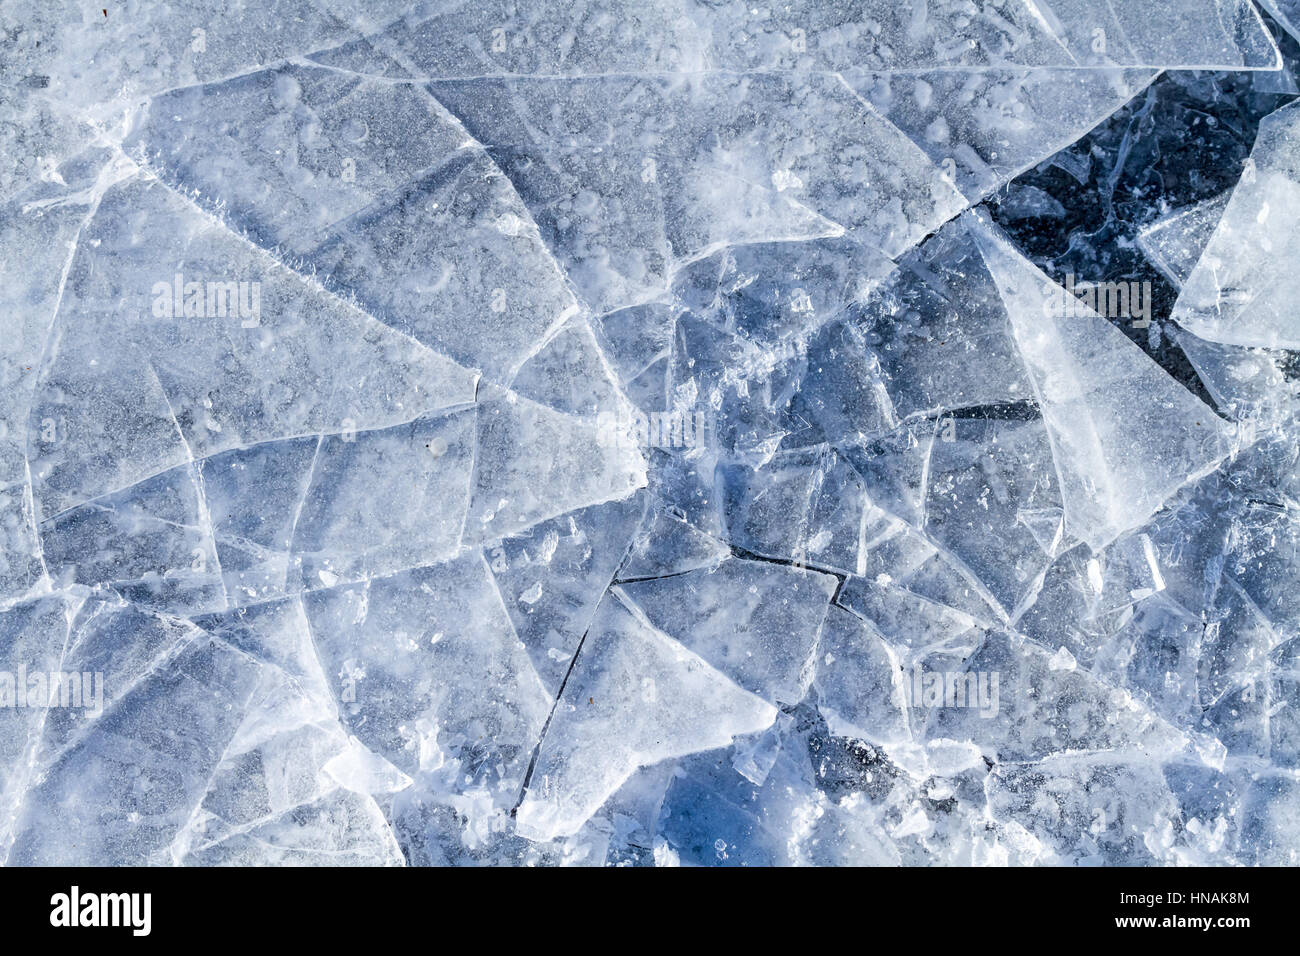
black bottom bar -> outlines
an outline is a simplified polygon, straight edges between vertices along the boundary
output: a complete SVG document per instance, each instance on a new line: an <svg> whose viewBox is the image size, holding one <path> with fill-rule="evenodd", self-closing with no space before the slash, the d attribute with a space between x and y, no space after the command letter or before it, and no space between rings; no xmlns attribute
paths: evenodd
<svg viewBox="0 0 1300 956"><path fill-rule="evenodd" d="M863 940L888 939L876 931L942 944L959 941L991 943L1005 934L1045 933L1038 941L1167 940L1183 945L1191 936L1228 945L1240 944L1255 930L1286 931L1295 915L1283 912L1293 894L1294 870L1148 869L1035 870L614 870L178 870L37 869L0 871L0 911L7 926L21 934L114 938L127 944L149 940L312 944L374 944L391 933L433 932L438 926L471 929L476 939L582 941L603 949L646 934L697 934L689 926L712 927L731 944L750 935L764 941L776 926L818 940L831 927Z"/></svg>

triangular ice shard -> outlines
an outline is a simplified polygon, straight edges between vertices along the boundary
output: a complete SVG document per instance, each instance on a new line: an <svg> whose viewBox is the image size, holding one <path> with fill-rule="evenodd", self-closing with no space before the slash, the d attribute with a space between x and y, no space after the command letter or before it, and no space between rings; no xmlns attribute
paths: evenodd
<svg viewBox="0 0 1300 956"><path fill-rule="evenodd" d="M1195 268L1216 230L1231 199L1232 192L1228 191L1192 206L1180 209L1158 220L1140 232L1137 241L1139 246L1146 255L1176 287L1181 288Z"/></svg>
<svg viewBox="0 0 1300 956"><path fill-rule="evenodd" d="M812 675L810 668L820 629L837 581L831 575L768 562L731 559L716 568L620 585L617 593L650 624L683 644L744 688L773 703L795 704L803 698Z"/></svg>
<svg viewBox="0 0 1300 956"><path fill-rule="evenodd" d="M654 509L648 513L632 548L618 574L619 580L632 580L660 577L706 567L715 567L731 555L730 549L723 543L698 530L686 521L662 510Z"/></svg>
<svg viewBox="0 0 1300 956"><path fill-rule="evenodd" d="M485 392L477 409L477 443L472 482L472 496L462 544L476 545L517 533L537 523L589 505L626 498L646 483L645 463L641 450L603 422L594 423L566 415L498 389Z"/></svg>
<svg viewBox="0 0 1300 956"><path fill-rule="evenodd" d="M736 735L755 732L769 726L778 714L774 707L737 686L695 654L643 622L613 597L607 597L599 608L541 746L528 789L517 815L519 833L540 841L574 833L637 768L676 756L726 746Z"/></svg>
<svg viewBox="0 0 1300 956"><path fill-rule="evenodd" d="M1047 426L1060 483L1067 532L1098 549L1148 519L1182 485L1213 470L1231 450L1232 429L1152 361L1117 328L1046 277L986 221L973 215L969 221L1006 303L1019 351L1031 378Z"/></svg>
<svg viewBox="0 0 1300 956"><path fill-rule="evenodd" d="M1288 402L1280 388L1284 380L1282 366L1286 361L1286 354L1278 350L1246 347L1208 340L1184 329L1176 329L1176 340L1222 414L1231 419L1253 418L1257 420L1273 419L1286 413ZM1170 214L1139 233L1138 244L1149 259L1180 289L1192 274L1215 233L1232 198L1232 190Z"/></svg>
<svg viewBox="0 0 1300 956"><path fill-rule="evenodd" d="M878 631L854 613L833 604L827 616L818 650L817 674L814 684L819 708L826 716L831 731L838 736L849 736L882 744L902 740L910 736L905 713L904 674L896 653L882 638Z"/></svg>
<svg viewBox="0 0 1300 956"><path fill-rule="evenodd" d="M589 323L583 318L575 317L558 330L555 335L523 364L510 384L510 389L521 396L574 416L594 418L603 413L614 414L627 405L613 369L603 353Z"/></svg>
<svg viewBox="0 0 1300 956"><path fill-rule="evenodd" d="M625 500L592 506L538 524L487 549L486 557L515 631L525 646L548 693L556 696L601 598L627 552L645 510L646 494L640 493Z"/></svg>
<svg viewBox="0 0 1300 956"><path fill-rule="evenodd" d="M1295 0L1259 0L1262 6L1283 28L1295 38L1300 39L1300 3Z"/></svg>
<svg viewBox="0 0 1300 956"><path fill-rule="evenodd" d="M397 424L429 411L473 401L477 375L377 321L284 266L261 249L229 231L157 180L141 175L110 189L84 234L72 262L31 412L29 438L36 500L43 519L96 496L119 489L185 461L263 440ZM166 242L146 243L143 236L166 236Z"/></svg>
<svg viewBox="0 0 1300 956"><path fill-rule="evenodd" d="M1214 233L1184 284L1171 316L1180 325L1204 339L1228 344L1272 348L1300 348L1300 315L1294 307L1299 287L1295 270L1284 266L1300 253L1300 164L1297 160L1297 145L1300 141L1300 106L1291 104L1264 118L1240 179Z"/></svg>

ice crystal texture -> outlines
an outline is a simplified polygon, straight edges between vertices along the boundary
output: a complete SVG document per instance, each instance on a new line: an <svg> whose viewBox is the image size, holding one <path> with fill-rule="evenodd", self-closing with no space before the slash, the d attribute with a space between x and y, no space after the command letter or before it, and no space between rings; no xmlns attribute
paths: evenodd
<svg viewBox="0 0 1300 956"><path fill-rule="evenodd" d="M87 6L19 0L0 15L0 821L0 858L11 864L345 865L1300 864L1300 373L1300 122L1294 2L1235 0L800 0L770 8L736 0L433 0L289 0Z"/></svg>

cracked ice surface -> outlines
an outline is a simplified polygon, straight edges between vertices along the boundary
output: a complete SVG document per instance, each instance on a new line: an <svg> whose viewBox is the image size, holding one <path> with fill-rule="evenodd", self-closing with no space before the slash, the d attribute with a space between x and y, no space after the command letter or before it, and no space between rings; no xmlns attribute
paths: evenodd
<svg viewBox="0 0 1300 956"><path fill-rule="evenodd" d="M0 858L13 865L1243 864L1300 862L1294 807L1300 779L1300 403L1296 402L1297 146L1295 3L1236 0L796 1L772 10L730 0L181 3L97 10L65 2L6 4L0 99L0 676Z"/></svg>

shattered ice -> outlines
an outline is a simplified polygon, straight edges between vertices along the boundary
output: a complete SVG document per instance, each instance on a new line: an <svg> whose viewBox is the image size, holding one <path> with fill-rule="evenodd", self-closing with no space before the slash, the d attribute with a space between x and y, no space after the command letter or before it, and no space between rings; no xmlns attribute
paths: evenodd
<svg viewBox="0 0 1300 956"><path fill-rule="evenodd" d="M797 1L767 9L734 0L433 3L285 0L86 9L64 2L6 4L0 125L0 567L0 858L12 865L876 865L1297 864L1300 769L1300 366L1300 225L1297 3L1241 0Z"/></svg>

